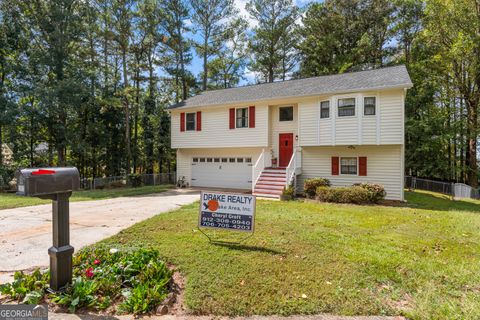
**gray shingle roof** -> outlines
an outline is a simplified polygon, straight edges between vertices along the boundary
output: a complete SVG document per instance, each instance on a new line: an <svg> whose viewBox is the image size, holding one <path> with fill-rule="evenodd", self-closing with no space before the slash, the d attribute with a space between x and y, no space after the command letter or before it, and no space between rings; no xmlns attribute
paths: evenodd
<svg viewBox="0 0 480 320"><path fill-rule="evenodd" d="M170 109L195 107L236 103L242 103L283 98L311 96L369 90L378 90L392 88L409 88L413 85L405 66L399 66L371 70L309 78L245 86L241 87L208 91L203 92L186 100L169 107Z"/></svg>

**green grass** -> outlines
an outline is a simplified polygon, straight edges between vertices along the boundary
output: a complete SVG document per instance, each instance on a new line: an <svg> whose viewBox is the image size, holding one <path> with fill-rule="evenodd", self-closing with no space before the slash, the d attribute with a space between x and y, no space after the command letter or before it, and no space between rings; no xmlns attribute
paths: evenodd
<svg viewBox="0 0 480 320"><path fill-rule="evenodd" d="M342 315L403 315L415 319L480 319L480 201L450 201L446 197L430 193L407 192L408 207L361 206L289 202L258 201L255 234L240 245L226 245L212 244L197 228L198 203L144 221L103 242L111 247L126 246L154 247L159 250L166 260L176 266L186 278L185 304L191 313L198 314L234 315L267 314L280 314L284 315L328 313ZM206 231L212 237L238 239L246 234L224 234Z"/></svg>
<svg viewBox="0 0 480 320"><path fill-rule="evenodd" d="M69 201L82 201L106 199L119 197L143 195L163 192L173 187L170 185L158 185L156 186L147 186L135 188L128 188L108 189L88 191L84 191L74 192ZM0 209L5 209L29 206L51 203L51 200L44 200L33 197L26 197L18 196L13 193L0 193Z"/></svg>

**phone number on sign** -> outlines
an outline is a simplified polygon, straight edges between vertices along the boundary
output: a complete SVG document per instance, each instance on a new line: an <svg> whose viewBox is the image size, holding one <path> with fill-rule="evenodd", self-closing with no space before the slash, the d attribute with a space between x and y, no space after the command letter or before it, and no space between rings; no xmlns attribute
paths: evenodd
<svg viewBox="0 0 480 320"><path fill-rule="evenodd" d="M249 221L245 221L241 220L214 218L202 217L201 222L201 226L207 227L222 228L234 229L245 230L250 230L251 228L251 222Z"/></svg>

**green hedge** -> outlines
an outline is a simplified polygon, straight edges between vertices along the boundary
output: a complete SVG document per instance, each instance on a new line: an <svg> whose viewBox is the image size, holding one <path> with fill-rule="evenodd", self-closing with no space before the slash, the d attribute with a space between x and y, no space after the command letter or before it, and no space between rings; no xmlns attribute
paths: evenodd
<svg viewBox="0 0 480 320"><path fill-rule="evenodd" d="M356 183L358 184L354 184L354 186L358 186L368 191L369 197L369 201L373 203L377 203L385 198L386 194L384 187L382 185L369 183Z"/></svg>
<svg viewBox="0 0 480 320"><path fill-rule="evenodd" d="M316 189L316 199L323 202L344 203L362 204L373 203L378 203L379 201L384 199L386 194L383 186L376 184L362 183L347 187L342 187L334 188L321 186Z"/></svg>
<svg viewBox="0 0 480 320"><path fill-rule="evenodd" d="M312 178L310 179L306 179L304 182L304 191L305 195L307 198L311 198L315 197L317 188L320 187L328 187L330 186L330 182L328 179L324 178Z"/></svg>
<svg viewBox="0 0 480 320"><path fill-rule="evenodd" d="M130 174L128 175L127 176L127 185L131 187L141 187L143 183L142 178L143 177L139 174Z"/></svg>
<svg viewBox="0 0 480 320"><path fill-rule="evenodd" d="M368 192L366 189L356 186L350 187L340 187L336 188L326 187L318 187L316 191L316 196L317 200L324 202L342 203L365 204L370 202Z"/></svg>

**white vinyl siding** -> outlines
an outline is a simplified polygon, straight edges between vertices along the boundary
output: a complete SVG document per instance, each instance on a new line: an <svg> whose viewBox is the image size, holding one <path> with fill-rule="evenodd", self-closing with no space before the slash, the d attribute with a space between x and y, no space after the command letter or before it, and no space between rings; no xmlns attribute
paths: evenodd
<svg viewBox="0 0 480 320"><path fill-rule="evenodd" d="M403 100L403 91L388 91L379 93L380 107L380 144L403 144L404 135L403 128L403 115L404 111Z"/></svg>
<svg viewBox="0 0 480 320"><path fill-rule="evenodd" d="M399 200L403 200L402 145L387 145L383 146L360 146L353 149L344 146L330 147L302 147L302 174L299 179L298 184L299 191L303 191L303 184L305 179L310 178L320 177L329 179L334 187L349 186L355 183L362 182L367 182L380 184L384 186L387 193L386 199ZM345 175L331 176L331 156L346 157L356 157L363 156L367 157L367 176L349 175Z"/></svg>
<svg viewBox="0 0 480 320"><path fill-rule="evenodd" d="M268 107L265 105L255 105L255 128L229 129L229 107L221 107L196 109L188 112L202 111L202 131L180 131L180 110L174 110L171 114L171 136L172 148L209 148L232 147L264 147L268 146Z"/></svg>
<svg viewBox="0 0 480 320"><path fill-rule="evenodd" d="M317 99L309 99L298 102L298 109L300 122L299 129L299 145L318 145L317 141L318 135L318 122L320 117L319 100Z"/></svg>
<svg viewBox="0 0 480 320"><path fill-rule="evenodd" d="M364 116L362 119L362 144L367 145L376 145L377 143L377 135L376 116Z"/></svg>

